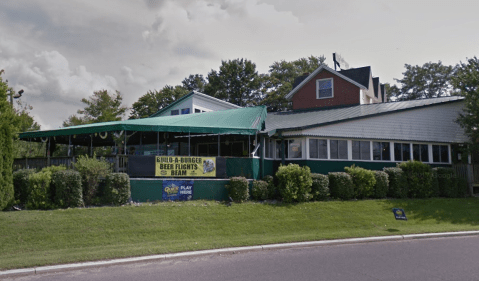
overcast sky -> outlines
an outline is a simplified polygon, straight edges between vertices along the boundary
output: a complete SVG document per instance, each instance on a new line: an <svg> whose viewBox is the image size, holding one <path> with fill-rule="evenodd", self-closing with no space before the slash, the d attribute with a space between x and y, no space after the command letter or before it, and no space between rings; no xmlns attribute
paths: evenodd
<svg viewBox="0 0 479 281"><path fill-rule="evenodd" d="M342 55L351 67L371 66L373 75L380 77L381 82L395 83L393 78L401 78L405 64L420 65L441 60L445 64L454 64L479 55L479 1L440 1L391 1L339 0L331 1L289 0L83 0L1 0L0 5L0 68L5 70L4 77L15 90L25 89L21 100L33 106L32 114L43 130L61 127L62 121L84 106L80 100L89 96L95 91L103 89L120 91L124 98L124 104L130 106L149 90L158 90L167 85L179 85L183 79L191 74L206 74L212 69L218 69L222 60L246 58L256 63L258 73L266 73L273 62L283 60L289 61L312 55L326 55L328 65L333 66L331 53L336 52Z"/></svg>

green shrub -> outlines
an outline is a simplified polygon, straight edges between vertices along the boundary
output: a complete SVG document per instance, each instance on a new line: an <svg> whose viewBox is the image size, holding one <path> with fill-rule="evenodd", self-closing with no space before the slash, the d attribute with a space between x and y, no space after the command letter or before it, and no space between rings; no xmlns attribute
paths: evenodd
<svg viewBox="0 0 479 281"><path fill-rule="evenodd" d="M268 183L265 181L259 180L255 180L253 181L252 190L252 197L256 200L264 200L268 199Z"/></svg>
<svg viewBox="0 0 479 281"><path fill-rule="evenodd" d="M310 168L306 166L301 168L298 164L290 164L286 166L281 165L276 173L276 176L278 180L278 187L280 195L284 202L288 203L293 202L304 202L310 200L312 197L311 192L312 180L311 175Z"/></svg>
<svg viewBox="0 0 479 281"><path fill-rule="evenodd" d="M345 171L350 175L353 181L355 190L355 198L366 198L370 197L373 193L374 186L376 182L375 176L373 171L352 165L351 167L344 167Z"/></svg>
<svg viewBox="0 0 479 281"><path fill-rule="evenodd" d="M387 196L389 187L389 182L388 175L386 172L382 171L374 171L374 175L376 180L376 184L374 185L373 192L373 197L376 198L384 198Z"/></svg>
<svg viewBox="0 0 479 281"><path fill-rule="evenodd" d="M402 169L395 167L387 167L382 170L388 174L389 186L388 192L387 196L393 198L407 198L408 192L407 179Z"/></svg>
<svg viewBox="0 0 479 281"><path fill-rule="evenodd" d="M41 169L41 172L48 173L50 174L50 177L54 172L58 171L62 171L66 170L66 167L63 165L59 165L61 166L49 166ZM48 196L50 202L55 202L56 191L55 186L50 184L50 186Z"/></svg>
<svg viewBox="0 0 479 281"><path fill-rule="evenodd" d="M29 186L29 176L34 173L35 173L35 169L20 169L22 170L15 171L13 174L13 178L14 188L15 198L18 202L18 203L23 205L27 202Z"/></svg>
<svg viewBox="0 0 479 281"><path fill-rule="evenodd" d="M355 194L354 191L354 184L351 177L348 173L342 172L330 172L328 175L329 181L329 185L330 193L331 197L340 199L344 200L348 200L353 198Z"/></svg>
<svg viewBox="0 0 479 281"><path fill-rule="evenodd" d="M106 202L115 205L122 205L128 203L131 196L130 184L130 180L129 176L125 173L112 173L108 175L107 174L106 179L105 196Z"/></svg>
<svg viewBox="0 0 479 281"><path fill-rule="evenodd" d="M79 156L74 164L74 168L80 173L82 180L83 193L83 197L85 205L91 205L99 203L99 198L96 197L100 181L100 177L101 178L105 177L110 171L110 164L103 159L97 160L95 155L92 159L87 156Z"/></svg>
<svg viewBox="0 0 479 281"><path fill-rule="evenodd" d="M11 119L11 111L8 113L4 111L0 113L1 116L0 121L0 210L6 209L13 205L15 200L14 188L13 183L13 137ZM6 111L10 111L10 108L7 108ZM0 86L2 85L0 77ZM2 103L5 105L5 102Z"/></svg>
<svg viewBox="0 0 479 281"><path fill-rule="evenodd" d="M433 195L432 184L432 176L431 167L428 165L418 161L407 161L399 164L399 168L403 170L405 174L407 179L408 189L408 198L428 198Z"/></svg>
<svg viewBox="0 0 479 281"><path fill-rule="evenodd" d="M311 193L313 197L312 199L316 201L324 200L328 198L329 194L329 177L326 175L314 173L311 174L312 178L312 189Z"/></svg>
<svg viewBox="0 0 479 281"><path fill-rule="evenodd" d="M443 197L454 198L458 196L458 190L457 186L458 182L457 178L456 178L454 170L451 168L437 167L439 168L434 168L437 174L437 179L439 192L439 196Z"/></svg>
<svg viewBox="0 0 479 281"><path fill-rule="evenodd" d="M231 177L228 185L225 186L228 191L229 196L236 202L240 203L247 200L249 197L249 193L248 182L246 178L242 177Z"/></svg>
<svg viewBox="0 0 479 281"><path fill-rule="evenodd" d="M439 197L439 185L437 169L436 168L432 168L434 169L431 169L432 177L431 187L432 193L431 197Z"/></svg>
<svg viewBox="0 0 479 281"><path fill-rule="evenodd" d="M55 188L56 192L55 199L55 203L59 206L64 208L73 207L78 207L83 206L83 199L80 173L78 171L70 170L59 170L52 173L52 181L51 186Z"/></svg>
<svg viewBox="0 0 479 281"><path fill-rule="evenodd" d="M53 203L50 198L51 172L47 171L40 171L29 176L29 194L27 198L26 207L29 209L42 209L44 210L49 209L53 209L54 207Z"/></svg>
<svg viewBox="0 0 479 281"><path fill-rule="evenodd" d="M271 199L279 199L279 191L277 187L277 183L275 182L274 177L270 175L266 175L263 179L264 182L265 180L268 184L268 188L267 186L268 192L268 198Z"/></svg>

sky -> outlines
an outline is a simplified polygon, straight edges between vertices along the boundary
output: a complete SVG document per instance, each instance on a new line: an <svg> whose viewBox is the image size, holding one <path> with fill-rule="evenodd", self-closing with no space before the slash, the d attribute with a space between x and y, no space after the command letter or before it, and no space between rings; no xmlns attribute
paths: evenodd
<svg viewBox="0 0 479 281"><path fill-rule="evenodd" d="M66 119L84 106L81 100L100 90L119 91L123 97L123 104L129 107L150 90L159 90L166 85L180 85L182 80L192 74L201 74L206 77L212 69L218 70L222 60L245 58L255 63L259 73L267 73L274 61L292 61L303 57L324 55L329 66L333 66L332 53L341 54L351 67L371 66L373 75L380 78L381 83L392 83L401 78L405 64L417 65L440 61L447 65L453 65L479 55L479 16L479 1L406 0L398 1L343 0L327 1L295 0L107 0L1 0L0 5L0 69L6 70L3 76L16 91L23 89L22 102L33 106L31 114L44 130L59 128Z"/></svg>

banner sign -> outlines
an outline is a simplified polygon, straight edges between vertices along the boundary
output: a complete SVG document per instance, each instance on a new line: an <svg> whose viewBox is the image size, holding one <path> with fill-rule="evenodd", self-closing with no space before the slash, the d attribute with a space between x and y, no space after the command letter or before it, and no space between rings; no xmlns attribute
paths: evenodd
<svg viewBox="0 0 479 281"><path fill-rule="evenodd" d="M395 208L393 208L393 212L396 220L407 220L406 214L405 213L403 209Z"/></svg>
<svg viewBox="0 0 479 281"><path fill-rule="evenodd" d="M177 181L173 180L163 180L163 188L162 199L166 201L167 200L176 201L174 200L182 201L193 200L193 192L194 180L181 180Z"/></svg>
<svg viewBox="0 0 479 281"><path fill-rule="evenodd" d="M160 177L216 177L216 157L201 157L171 156L156 156L155 176Z"/></svg>

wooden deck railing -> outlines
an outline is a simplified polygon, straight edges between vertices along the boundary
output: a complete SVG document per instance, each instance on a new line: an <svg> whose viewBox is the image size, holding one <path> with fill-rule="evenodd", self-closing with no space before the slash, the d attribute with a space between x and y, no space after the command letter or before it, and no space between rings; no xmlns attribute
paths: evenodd
<svg viewBox="0 0 479 281"><path fill-rule="evenodd" d="M51 166L55 166L64 165L68 169L72 169L73 165L76 161L76 157L48 157L46 158L20 158L14 159L13 170L26 169L41 169L45 167ZM109 163L112 171L117 172L121 172L128 173L128 155L114 155L112 156L97 157L97 159L103 158Z"/></svg>

